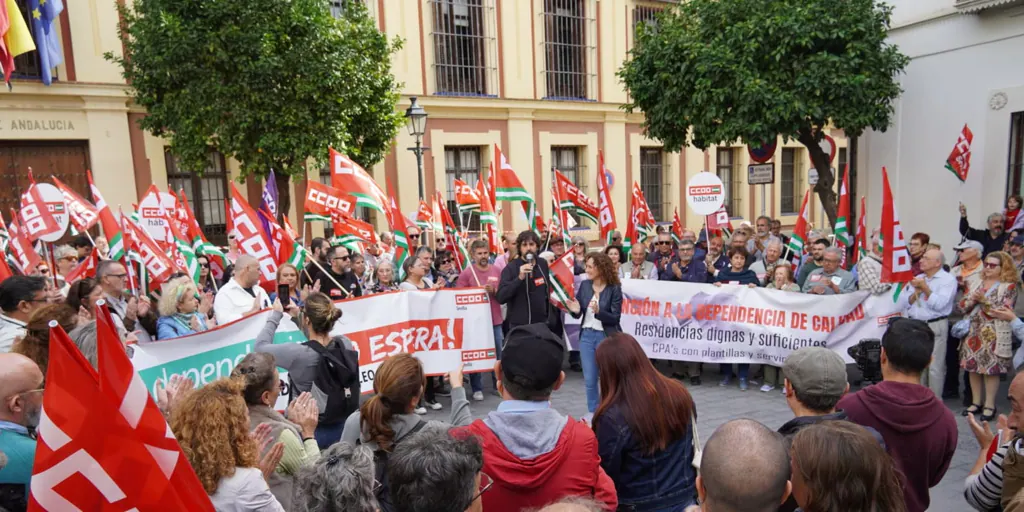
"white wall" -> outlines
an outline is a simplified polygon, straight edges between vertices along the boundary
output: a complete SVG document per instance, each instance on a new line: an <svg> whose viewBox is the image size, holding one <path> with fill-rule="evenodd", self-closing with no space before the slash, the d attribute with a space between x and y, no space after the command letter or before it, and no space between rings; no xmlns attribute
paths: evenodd
<svg viewBox="0 0 1024 512"><path fill-rule="evenodd" d="M984 12L979 15L958 14L951 9L954 0L897 0L890 41L913 60L900 80L905 92L897 102L893 125L884 133L868 131L860 140L858 191L868 197L868 228L879 225L882 199L881 166L887 166L903 230L907 237L918 231L926 232L952 256L951 246L959 241L957 204L961 201L966 205L972 225L982 226L988 214L1001 209L1006 194L1010 115L1024 110L1024 9ZM974 133L970 176L963 185L943 166L965 122ZM1007 104L999 110L990 108L990 102L997 93L1006 94Z"/></svg>

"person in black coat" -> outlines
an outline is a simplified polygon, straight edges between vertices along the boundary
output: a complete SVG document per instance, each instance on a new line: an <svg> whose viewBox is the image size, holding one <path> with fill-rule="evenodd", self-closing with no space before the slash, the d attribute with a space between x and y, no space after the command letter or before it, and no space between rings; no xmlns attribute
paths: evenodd
<svg viewBox="0 0 1024 512"><path fill-rule="evenodd" d="M620 280L609 257L602 253L587 254L585 264L586 274L589 279L581 283L575 299L566 304L571 314L576 318L582 318L580 337L580 350L589 412L595 412L598 402L598 371L595 354L600 343L610 335L622 331L620 323L622 304L622 294Z"/></svg>
<svg viewBox="0 0 1024 512"><path fill-rule="evenodd" d="M510 261L502 271L496 297L499 303L507 306L506 318L510 329L522 325L548 322L551 311L548 298L549 292L548 280L549 276L549 268L545 259L537 257L540 241L538 236L532 231L527 230L520 233L516 239L518 257Z"/></svg>

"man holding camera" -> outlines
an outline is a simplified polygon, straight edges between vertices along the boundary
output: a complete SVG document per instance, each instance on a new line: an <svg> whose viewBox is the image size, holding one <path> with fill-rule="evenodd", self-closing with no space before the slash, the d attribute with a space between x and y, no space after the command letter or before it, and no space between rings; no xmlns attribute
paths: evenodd
<svg viewBox="0 0 1024 512"><path fill-rule="evenodd" d="M948 317L952 312L957 289L957 282L949 273L943 270L943 255L940 249L927 249L918 261L922 272L909 283L915 289L909 298L910 306L907 313L908 318L924 321L935 334L933 359L927 372L922 375L922 384L928 386L938 397L942 396L946 368L946 349L949 327Z"/></svg>

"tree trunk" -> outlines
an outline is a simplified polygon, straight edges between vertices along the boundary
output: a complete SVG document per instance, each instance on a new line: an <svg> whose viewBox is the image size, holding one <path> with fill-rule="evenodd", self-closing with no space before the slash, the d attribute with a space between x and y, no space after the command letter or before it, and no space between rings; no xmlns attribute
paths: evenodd
<svg viewBox="0 0 1024 512"><path fill-rule="evenodd" d="M290 208L290 204L291 184L290 175L284 172L275 173L275 179L278 191L278 221L280 222L282 218L287 216Z"/></svg>
<svg viewBox="0 0 1024 512"><path fill-rule="evenodd" d="M819 198L831 226L834 230L837 214L837 195L834 191L835 177L830 168L829 155L824 152L809 126L800 130L798 139L808 150L811 160L818 175L818 180L814 188Z"/></svg>

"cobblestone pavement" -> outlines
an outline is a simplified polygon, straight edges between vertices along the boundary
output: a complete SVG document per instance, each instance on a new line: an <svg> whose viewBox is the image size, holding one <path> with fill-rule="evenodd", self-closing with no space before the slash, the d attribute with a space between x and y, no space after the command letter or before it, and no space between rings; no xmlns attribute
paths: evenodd
<svg viewBox="0 0 1024 512"><path fill-rule="evenodd" d="M793 417L780 390L767 393L760 392L753 384L748 392L741 392L734 382L730 387L720 387L716 365L710 364L705 368L702 386L688 386L697 406L698 414L698 427L702 439L705 443L716 427L732 419L750 418L758 421L775 430ZM958 424L959 438L957 450L949 469L939 485L931 489L931 502L930 511L947 512L970 511L962 496L963 481L975 463L978 452L977 443L964 418L958 414L962 407L958 400L947 400L946 404L953 412ZM558 410L578 418L587 412L582 374L566 369L567 380L561 388L553 394L552 404ZM491 390L490 378L484 378L485 400L481 402L471 401L471 408L474 418L480 418L496 408L500 400ZM444 421L448 419L450 400L444 397L438 397L444 408L440 411L431 411L426 417ZM1005 413L1010 409L1006 397L1006 390L1012 375L1001 387L997 406L1000 413ZM753 376L756 366L751 369Z"/></svg>

